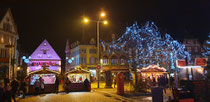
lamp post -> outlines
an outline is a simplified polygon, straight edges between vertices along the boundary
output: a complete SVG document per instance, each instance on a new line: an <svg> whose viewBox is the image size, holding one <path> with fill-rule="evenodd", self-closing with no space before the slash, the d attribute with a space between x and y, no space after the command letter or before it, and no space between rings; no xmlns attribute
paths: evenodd
<svg viewBox="0 0 210 102"><path fill-rule="evenodd" d="M105 20L101 20L101 17L105 17L106 14L103 12L101 12L99 19L97 21L91 20L87 19L89 18L84 18L83 22L84 21L86 23L90 22L88 21L95 22L96 23L96 27L97 39L97 52L98 62L98 66L101 66L100 61L100 56L99 49L100 51L99 47L100 43L99 44L100 36L100 23L104 23L105 25L109 23ZM98 84L98 88L101 86L99 85L100 79L100 74L99 76L100 72L100 68L95 69L99 72L97 72L98 74L98 82L97 80Z"/></svg>

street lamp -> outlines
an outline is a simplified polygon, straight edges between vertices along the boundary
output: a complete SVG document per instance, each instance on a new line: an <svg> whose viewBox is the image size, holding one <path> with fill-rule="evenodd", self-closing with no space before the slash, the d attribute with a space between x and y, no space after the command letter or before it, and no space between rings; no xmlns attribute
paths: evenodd
<svg viewBox="0 0 210 102"><path fill-rule="evenodd" d="M108 25L108 21L106 20L101 20L101 18L106 16L105 12L101 12L100 15L99 19L95 21L96 20L90 20L86 18L85 17L83 21L85 22L83 23L88 23L89 21L94 22L95 22L97 26L96 25L97 29L96 27L97 33L97 50L98 64L100 67L100 60L99 47L99 37L100 39L99 35L100 36L99 32L100 34L99 29L100 31L99 27L100 28L99 24L102 23L106 25L107 23ZM100 75L98 75L98 89L100 85L99 84ZM96 70L98 71L98 74L100 74L100 69Z"/></svg>

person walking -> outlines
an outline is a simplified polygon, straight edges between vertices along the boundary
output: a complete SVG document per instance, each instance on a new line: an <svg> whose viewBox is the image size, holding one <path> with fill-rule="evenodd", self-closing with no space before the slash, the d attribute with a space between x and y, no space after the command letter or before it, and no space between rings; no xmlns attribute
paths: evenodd
<svg viewBox="0 0 210 102"><path fill-rule="evenodd" d="M12 102L11 97L12 99L12 89L9 83L8 82L6 86L5 86L4 99L5 102Z"/></svg>
<svg viewBox="0 0 210 102"><path fill-rule="evenodd" d="M41 75L39 79L40 83L40 93L44 93L45 86L44 82L44 80Z"/></svg>
<svg viewBox="0 0 210 102"><path fill-rule="evenodd" d="M11 82L12 92L12 97L14 101L15 102L16 102L16 99L15 99L17 91L18 91L19 85L18 81L15 79Z"/></svg>
<svg viewBox="0 0 210 102"><path fill-rule="evenodd" d="M84 87L85 91L89 91L88 88L89 90L89 86L90 84L87 78L84 80Z"/></svg>
<svg viewBox="0 0 210 102"><path fill-rule="evenodd" d="M60 81L58 76L56 76L55 87L55 93L58 94L59 90L59 81Z"/></svg>
<svg viewBox="0 0 210 102"><path fill-rule="evenodd" d="M22 98L25 98L26 90L26 86L27 86L25 81L24 79L21 83L19 91L23 91L22 92L23 95Z"/></svg>
<svg viewBox="0 0 210 102"><path fill-rule="evenodd" d="M71 82L68 78L67 76L64 80L65 84L64 83L65 92L68 93L70 89L69 87L71 83Z"/></svg>
<svg viewBox="0 0 210 102"><path fill-rule="evenodd" d="M40 87L41 86L40 83L39 79L37 79L34 84L35 92L36 95L40 94L39 93Z"/></svg>
<svg viewBox="0 0 210 102"><path fill-rule="evenodd" d="M114 89L117 83L116 76L115 75L113 79Z"/></svg>
<svg viewBox="0 0 210 102"><path fill-rule="evenodd" d="M4 94L4 88L3 83L0 83L0 100L2 100L4 102L4 96L5 92Z"/></svg>

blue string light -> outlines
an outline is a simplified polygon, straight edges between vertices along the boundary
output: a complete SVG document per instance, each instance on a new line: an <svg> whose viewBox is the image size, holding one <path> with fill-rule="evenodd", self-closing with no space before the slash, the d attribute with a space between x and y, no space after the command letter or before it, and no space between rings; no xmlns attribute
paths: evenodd
<svg viewBox="0 0 210 102"><path fill-rule="evenodd" d="M169 34L165 34L165 36L161 36L160 32L158 31L158 27L153 23L155 22L146 22L145 25L140 28L137 23L135 23L131 26L130 27L126 27L126 30L124 34L114 42L112 43L108 43L104 41L101 41L102 47L106 47L107 45L110 49L106 52L112 53L110 52L119 50L125 52L129 52L128 49L123 48L130 43L135 44L135 48L138 50L137 57L136 61L139 62L137 66L140 67L144 67L153 64L158 64L167 67L175 68L176 62L176 60L189 58L187 59L190 61L191 56L189 52L185 51L185 45L182 44L172 38ZM130 59L129 57L127 62L132 63L131 57ZM128 48L130 47L129 45Z"/></svg>

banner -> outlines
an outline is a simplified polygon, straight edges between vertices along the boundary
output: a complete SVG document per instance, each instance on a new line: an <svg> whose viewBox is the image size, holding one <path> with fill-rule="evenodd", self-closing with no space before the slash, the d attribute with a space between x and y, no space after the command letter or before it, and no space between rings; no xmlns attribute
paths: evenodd
<svg viewBox="0 0 210 102"><path fill-rule="evenodd" d="M177 67L187 66L186 65L186 60L177 60Z"/></svg>
<svg viewBox="0 0 210 102"><path fill-rule="evenodd" d="M205 58L195 58L195 66L207 66L207 60L209 59Z"/></svg>

